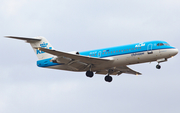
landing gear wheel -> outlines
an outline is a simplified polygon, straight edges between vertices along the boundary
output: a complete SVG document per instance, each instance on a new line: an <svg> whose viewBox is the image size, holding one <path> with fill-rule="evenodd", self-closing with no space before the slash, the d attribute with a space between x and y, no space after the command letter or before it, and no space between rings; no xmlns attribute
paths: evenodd
<svg viewBox="0 0 180 113"><path fill-rule="evenodd" d="M105 77L105 81L107 82L111 82L112 81L112 77L108 75L106 76Z"/></svg>
<svg viewBox="0 0 180 113"><path fill-rule="evenodd" d="M87 71L86 74L86 76L91 78L92 76L93 78L94 73L91 71Z"/></svg>
<svg viewBox="0 0 180 113"><path fill-rule="evenodd" d="M161 69L161 67L159 64L157 65L156 66L157 69Z"/></svg>

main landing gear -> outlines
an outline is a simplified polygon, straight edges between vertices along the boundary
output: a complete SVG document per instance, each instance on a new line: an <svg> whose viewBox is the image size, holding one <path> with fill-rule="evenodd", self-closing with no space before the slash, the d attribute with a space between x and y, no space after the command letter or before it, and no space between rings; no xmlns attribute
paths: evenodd
<svg viewBox="0 0 180 113"><path fill-rule="evenodd" d="M88 70L86 73L86 76L91 78L95 75L94 74L93 72Z"/></svg>
<svg viewBox="0 0 180 113"><path fill-rule="evenodd" d="M104 77L106 78L104 78L106 82L110 82L114 79L108 74L108 75Z"/></svg>
<svg viewBox="0 0 180 113"><path fill-rule="evenodd" d="M94 75L95 74L91 71L89 69L86 73L86 76L90 78L92 78ZM114 79L108 74L109 75L105 76L104 80L107 82L110 82Z"/></svg>

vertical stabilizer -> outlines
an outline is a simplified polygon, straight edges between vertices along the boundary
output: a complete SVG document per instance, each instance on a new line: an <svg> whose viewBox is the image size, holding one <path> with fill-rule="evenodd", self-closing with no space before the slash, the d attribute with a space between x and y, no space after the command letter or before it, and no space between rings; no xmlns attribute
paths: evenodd
<svg viewBox="0 0 180 113"><path fill-rule="evenodd" d="M54 55L49 54L39 50L35 49L35 47L39 47L49 49L54 49L50 43L48 42L46 38L40 36L35 38L27 38L21 37L9 36L5 36L8 38L17 39L27 41L25 42L30 43L33 49L39 60L50 58L54 56Z"/></svg>
<svg viewBox="0 0 180 113"><path fill-rule="evenodd" d="M45 59L53 57L53 55L49 54L39 50L38 50L33 47L39 47L49 49L54 49L50 43L48 42L46 38L42 37L37 37L37 38L42 40L38 41L28 41L26 42L30 43L33 49L39 60Z"/></svg>

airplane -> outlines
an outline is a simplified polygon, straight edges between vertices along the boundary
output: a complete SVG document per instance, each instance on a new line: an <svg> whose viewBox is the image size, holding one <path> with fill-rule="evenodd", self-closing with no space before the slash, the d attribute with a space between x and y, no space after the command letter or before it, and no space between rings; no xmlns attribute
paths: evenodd
<svg viewBox="0 0 180 113"><path fill-rule="evenodd" d="M105 79L106 82L111 82L113 79L111 75L120 75L123 73L136 75L140 75L142 74L138 72L133 70L126 66L130 65L149 62L153 62L155 61L158 63L155 68L159 69L161 68L160 63L165 62L170 58L171 58L177 54L178 54L178 49L169 45L167 42L163 41L151 41L132 44L114 47L99 49L80 52L76 51L70 52L64 52L55 50L52 45L48 42L46 38L39 36L40 37L30 38L11 36L6 36L4 37L15 39L23 40L30 44L38 58L37 65L38 67L54 69L55 69L78 72L86 72L86 76L90 78L94 76L94 73L99 74L106 75L104 79Z"/></svg>

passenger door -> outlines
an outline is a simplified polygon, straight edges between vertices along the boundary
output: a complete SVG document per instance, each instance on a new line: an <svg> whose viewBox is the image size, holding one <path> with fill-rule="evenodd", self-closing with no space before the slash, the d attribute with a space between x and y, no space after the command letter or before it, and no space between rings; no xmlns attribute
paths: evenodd
<svg viewBox="0 0 180 113"><path fill-rule="evenodd" d="M147 47L147 53L149 54L153 54L152 48L153 44L149 44Z"/></svg>

